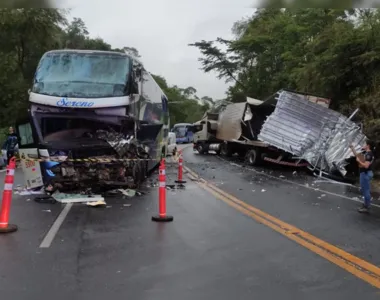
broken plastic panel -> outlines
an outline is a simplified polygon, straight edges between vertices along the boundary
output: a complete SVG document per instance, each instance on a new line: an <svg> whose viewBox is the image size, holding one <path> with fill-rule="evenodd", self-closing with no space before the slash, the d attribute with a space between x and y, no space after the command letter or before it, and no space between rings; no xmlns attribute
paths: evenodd
<svg viewBox="0 0 380 300"><path fill-rule="evenodd" d="M265 121L258 138L263 141L269 144L294 155L307 161L315 168L330 172L337 168L344 177L346 172L344 168L347 164L346 160L353 155L348 145L353 144L358 151L364 143L366 138L359 126L343 115L322 105L308 101L307 96L289 91L279 91L277 98L277 104L275 110Z"/></svg>

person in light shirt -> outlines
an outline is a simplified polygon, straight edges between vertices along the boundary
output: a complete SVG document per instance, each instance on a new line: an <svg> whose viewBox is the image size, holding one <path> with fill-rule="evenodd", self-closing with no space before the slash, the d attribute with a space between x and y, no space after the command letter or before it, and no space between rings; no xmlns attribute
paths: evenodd
<svg viewBox="0 0 380 300"><path fill-rule="evenodd" d="M352 144L350 147L356 158L358 164L360 176L360 185L362 194L364 198L364 202L362 206L357 210L361 213L368 213L370 209L371 201L371 181L373 177L373 173L372 166L374 159L374 155L372 151L374 149L373 142L367 141L361 150L365 151L361 154L358 154L355 150Z"/></svg>

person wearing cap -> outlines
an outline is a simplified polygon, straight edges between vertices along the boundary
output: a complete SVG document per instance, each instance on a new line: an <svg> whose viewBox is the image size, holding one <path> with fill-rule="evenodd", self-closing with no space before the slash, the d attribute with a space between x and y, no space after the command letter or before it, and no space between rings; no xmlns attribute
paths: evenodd
<svg viewBox="0 0 380 300"><path fill-rule="evenodd" d="M362 194L364 198L364 202L362 206L357 210L361 213L368 213L370 208L371 202L371 181L373 177L372 164L374 160L374 155L372 151L374 147L373 147L371 141L367 141L363 147L364 153L361 155L357 153L352 144L350 147L354 154L356 158L358 164L360 176L360 185Z"/></svg>

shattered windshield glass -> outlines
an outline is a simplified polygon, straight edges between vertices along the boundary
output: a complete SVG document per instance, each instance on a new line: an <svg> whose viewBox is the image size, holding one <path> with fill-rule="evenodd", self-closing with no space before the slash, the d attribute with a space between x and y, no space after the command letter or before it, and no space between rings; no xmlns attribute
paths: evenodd
<svg viewBox="0 0 380 300"><path fill-rule="evenodd" d="M58 53L47 53L41 60L36 73L32 92L47 95L61 97L90 98L115 97L125 96L127 92L126 87L129 72L130 62L130 58L118 54L100 53L56 52Z"/></svg>

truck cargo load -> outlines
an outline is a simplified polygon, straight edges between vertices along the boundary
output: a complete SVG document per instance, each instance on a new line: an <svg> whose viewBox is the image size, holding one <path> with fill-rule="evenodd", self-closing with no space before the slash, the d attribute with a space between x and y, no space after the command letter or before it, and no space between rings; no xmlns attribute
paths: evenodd
<svg viewBox="0 0 380 300"><path fill-rule="evenodd" d="M352 153L348 146L351 144L355 145L358 151L365 142L366 137L361 131L360 127L348 118L341 114L322 105L319 105L310 101L304 101L302 95L287 91L280 91L276 96L277 103L273 113L268 116L263 125L258 137L262 141L299 157L310 163L313 167L330 173L337 170L344 176L346 172L344 168L347 164L347 159L351 157Z"/></svg>
<svg viewBox="0 0 380 300"><path fill-rule="evenodd" d="M194 149L202 149L202 154L212 150L223 155L230 156L236 153L240 156L245 158L249 164L254 165L264 161L291 166L311 166L312 170L318 169L330 173L338 170L343 177L346 173L344 167L348 164L347 159L353 155L348 147L352 142L359 151L366 138L357 125L348 118L337 112L329 109L330 99L282 89L263 101L248 97L246 102L219 105L217 117L212 121L206 113L202 120L196 123L200 126L195 134ZM210 124L214 125L215 134L211 135Z"/></svg>

